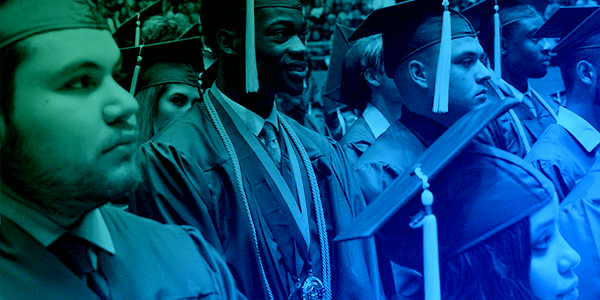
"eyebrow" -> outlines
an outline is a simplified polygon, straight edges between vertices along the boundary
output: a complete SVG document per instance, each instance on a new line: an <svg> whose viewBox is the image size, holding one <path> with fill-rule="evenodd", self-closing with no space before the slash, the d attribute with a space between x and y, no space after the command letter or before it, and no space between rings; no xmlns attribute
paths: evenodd
<svg viewBox="0 0 600 300"><path fill-rule="evenodd" d="M469 50L461 53L460 53L453 58L453 60L458 60L466 58L474 57L478 58L482 55L474 51Z"/></svg>
<svg viewBox="0 0 600 300"><path fill-rule="evenodd" d="M287 27L295 27L295 22L290 20L278 20L268 25L267 28L270 29L275 26L279 25L283 25ZM306 29L308 25L309 24L305 21L307 20L303 20L301 26L300 24L300 29Z"/></svg>
<svg viewBox="0 0 600 300"><path fill-rule="evenodd" d="M83 69L98 70L103 69L100 65L95 62L87 60L80 60L82 61L77 61L70 64L63 68L53 76L51 80L55 80L64 77L66 77L73 73L78 72ZM123 57L122 54L119 54L119 59L115 63L111 70L111 73L119 70L122 64Z"/></svg>
<svg viewBox="0 0 600 300"><path fill-rule="evenodd" d="M63 68L58 72L53 75L51 79L53 81L64 77L68 77L69 75L79 71L83 69L93 69L95 70L100 69L99 65L93 62L87 61L81 61L79 62L75 62L70 64Z"/></svg>
<svg viewBox="0 0 600 300"><path fill-rule="evenodd" d="M539 237L544 231L553 226L554 226L555 222L555 220L550 220L535 228L534 229L532 236L532 240L534 240L534 237Z"/></svg>

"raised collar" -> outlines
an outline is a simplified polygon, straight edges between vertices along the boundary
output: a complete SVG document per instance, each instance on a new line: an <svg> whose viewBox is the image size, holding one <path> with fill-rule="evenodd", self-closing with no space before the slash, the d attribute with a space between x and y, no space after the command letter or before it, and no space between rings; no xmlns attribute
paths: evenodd
<svg viewBox="0 0 600 300"><path fill-rule="evenodd" d="M421 142L424 146L428 147L447 130L447 127L435 121L425 117L417 114L410 111L404 106L402 108L400 122L412 132Z"/></svg>
<svg viewBox="0 0 600 300"><path fill-rule="evenodd" d="M376 139L388 129L390 125L389 121L385 117L377 108L370 103L367 103L367 105L362 114L362 115L370 129Z"/></svg>
<svg viewBox="0 0 600 300"><path fill-rule="evenodd" d="M583 118L564 107L559 107L557 122L557 124L563 127L589 152L596 148L600 142L600 132L597 130Z"/></svg>

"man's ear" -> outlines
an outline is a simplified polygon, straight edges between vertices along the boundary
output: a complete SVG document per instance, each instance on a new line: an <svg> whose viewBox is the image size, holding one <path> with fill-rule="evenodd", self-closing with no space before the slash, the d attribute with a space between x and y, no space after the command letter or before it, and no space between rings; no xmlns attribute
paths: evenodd
<svg viewBox="0 0 600 300"><path fill-rule="evenodd" d="M586 85L591 85L595 83L598 75L598 71L590 62L583 60L579 62L578 62L575 69L576 74L579 81Z"/></svg>
<svg viewBox="0 0 600 300"><path fill-rule="evenodd" d="M380 76L382 76L382 74L376 70L372 68L367 68L364 72L364 74L363 75L368 84L374 86L379 86L380 84Z"/></svg>
<svg viewBox="0 0 600 300"><path fill-rule="evenodd" d="M216 36L217 38L217 42L222 53L229 55L237 55L239 52L239 46L238 46L240 42L237 35L234 30L228 30L222 29L217 32Z"/></svg>
<svg viewBox="0 0 600 300"><path fill-rule="evenodd" d="M410 77L416 84L425 89L427 89L429 84L428 83L427 79L428 73L424 64L421 62L417 60L413 60L408 63L408 70Z"/></svg>
<svg viewBox="0 0 600 300"><path fill-rule="evenodd" d="M507 43L505 38L501 37L500 40L500 51L501 57L503 57L507 54L508 50L507 47L508 49ZM494 58L490 58L491 61Z"/></svg>

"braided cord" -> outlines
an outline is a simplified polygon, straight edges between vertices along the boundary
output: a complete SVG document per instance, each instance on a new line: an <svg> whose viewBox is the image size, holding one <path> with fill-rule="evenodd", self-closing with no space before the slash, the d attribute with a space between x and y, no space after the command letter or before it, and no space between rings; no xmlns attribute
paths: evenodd
<svg viewBox="0 0 600 300"><path fill-rule="evenodd" d="M254 242L257 252L260 267L263 281L267 290L270 300L275 300L267 278L260 253L255 224L254 224L246 194L243 186L241 170L238 158L232 143L221 121L219 116L210 99L208 92L204 92L204 103L209 115L215 126L221 138L232 161L234 171L238 189L242 197L249 220L253 235Z"/></svg>
<svg viewBox="0 0 600 300"><path fill-rule="evenodd" d="M305 168L308 174L309 182L317 216L317 223L321 248L321 255L323 278L325 293L325 299L328 300L332 299L331 284L331 273L328 238L326 230L326 226L322 201L320 195L316 178L310 159L305 149L300 140L287 121L279 114L279 120L290 137L300 154Z"/></svg>

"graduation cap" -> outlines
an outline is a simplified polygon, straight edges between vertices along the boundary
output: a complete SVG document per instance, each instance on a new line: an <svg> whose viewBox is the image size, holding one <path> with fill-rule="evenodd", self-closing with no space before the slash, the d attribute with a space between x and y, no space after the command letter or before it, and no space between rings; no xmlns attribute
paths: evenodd
<svg viewBox="0 0 600 300"><path fill-rule="evenodd" d="M104 18L100 15L90 0L62 0L52 1L30 0L2 0L0 4L0 48L1 48L24 39L33 35L39 34L51 31L78 28L89 28L105 30L109 30L108 24Z"/></svg>
<svg viewBox="0 0 600 300"><path fill-rule="evenodd" d="M245 17L245 80L247 93L257 92L259 88L257 65L256 58L255 35L255 10L260 8L277 7L296 9L302 11L302 6L298 0L206 0L202 2L201 21L203 25L203 29L210 39L213 39L216 32L224 26L224 22L230 22L234 13L245 12ZM209 44L209 46L216 46Z"/></svg>
<svg viewBox="0 0 600 300"><path fill-rule="evenodd" d="M553 48L552 52L559 54L563 54L574 50L583 49L600 48L600 41L597 37L600 33L600 6L592 7L565 7L561 8L540 27L534 36L543 37L561 37L560 42Z"/></svg>
<svg viewBox="0 0 600 300"><path fill-rule="evenodd" d="M198 23L194 23L194 24L187 28L177 39L185 39L195 37L199 37L200 35L200 24Z"/></svg>
<svg viewBox="0 0 600 300"><path fill-rule="evenodd" d="M501 78L501 53L500 48L501 28L508 25L524 20L534 18L541 18L541 15L532 6L523 4L520 0L484 0L462 10L464 15L470 20L478 32L480 43L483 45L487 44L489 39L492 37L494 38L494 77L498 79Z"/></svg>
<svg viewBox="0 0 600 300"><path fill-rule="evenodd" d="M460 13L448 8L449 4L448 0L410 0L395 5L379 9L372 12L350 38L350 41L363 37L379 33L383 34L384 65L387 76L392 78L396 70L401 63L413 55L433 45L440 44L440 49L437 67L433 112L447 113L448 107L449 79L450 75L452 39L464 37L475 37L476 33L469 21Z"/></svg>
<svg viewBox="0 0 600 300"><path fill-rule="evenodd" d="M134 96L138 92L146 88L162 84L173 83L187 84L193 86L199 86L198 82L199 78L198 74L203 70L203 63L202 56L198 54L202 46L201 40L198 36L192 38L132 47L122 48L121 52L123 56L122 70L133 73L127 75L121 83L125 88L130 87L130 91Z"/></svg>
<svg viewBox="0 0 600 300"><path fill-rule="evenodd" d="M325 81L325 87L323 92L323 96L335 102L342 103L340 92L344 66L344 61L349 50L356 43L349 41L350 36L354 33L355 28L348 27L338 23L335 23L331 46L331 51L330 62Z"/></svg>
<svg viewBox="0 0 600 300"><path fill-rule="evenodd" d="M162 0L159 0L146 7L136 14L128 19L119 26L113 36L119 47L123 48L127 47L138 46L144 42L141 39L140 30L143 22L153 16L158 15L162 13Z"/></svg>
<svg viewBox="0 0 600 300"><path fill-rule="evenodd" d="M481 204L480 195L494 199L498 199L507 193L520 191L508 185L499 192L497 188L501 186L503 181L520 180L518 176L482 173L472 167L479 158L466 154L465 158L456 159L459 154L488 123L520 102L516 99L508 98L503 101L492 101L485 105L469 112L458 120L443 134L398 178L334 239L338 241L370 237L379 231L382 238L383 251L393 260L404 266L424 271L427 298L429 292L433 299L439 299L439 278L436 227L431 221L434 212L439 221L440 258L444 259L457 250L461 250L481 240L479 238L489 233L489 225L496 221L504 220L502 215L486 224L474 224L469 222L491 210L477 211L478 216L454 215L463 212L462 207L469 209L465 204L473 203L477 205ZM427 245L423 247L423 231L410 228L411 218L414 214L429 220L424 224ZM425 209L430 213L420 212L423 207L422 202L418 200L418 193L430 189L436 200ZM508 205L518 209L514 213L521 213L526 207L514 207L519 204L496 202L494 206ZM508 172L513 169L512 157L502 164ZM496 151L488 150L494 153L487 157L503 157ZM498 206L498 213L494 212L494 216L507 210ZM427 251L424 260L420 259L423 250ZM473 232L461 232L469 227ZM518 201L523 205L528 200ZM483 215L483 221L490 215ZM496 225L505 226L506 222ZM467 227L456 227L461 224ZM528 177L523 177L526 182Z"/></svg>
<svg viewBox="0 0 600 300"><path fill-rule="evenodd" d="M534 34L534 38L564 38L570 33L588 17L598 9L598 6L562 6L551 16L544 23Z"/></svg>

